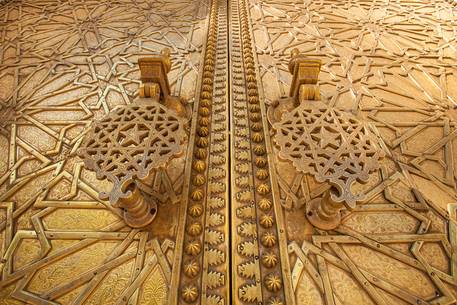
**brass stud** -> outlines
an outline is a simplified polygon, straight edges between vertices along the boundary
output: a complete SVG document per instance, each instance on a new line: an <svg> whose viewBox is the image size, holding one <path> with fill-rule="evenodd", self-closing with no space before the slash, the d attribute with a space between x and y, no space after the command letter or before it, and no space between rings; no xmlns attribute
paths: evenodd
<svg viewBox="0 0 457 305"><path fill-rule="evenodd" d="M193 185L195 186L199 186L203 185L206 181L205 176L201 175L202 174L197 174L193 179Z"/></svg>
<svg viewBox="0 0 457 305"><path fill-rule="evenodd" d="M203 74L203 78L211 78L212 80L213 76L213 73L209 71L205 71Z"/></svg>
<svg viewBox="0 0 457 305"><path fill-rule="evenodd" d="M208 107L200 107L199 112L200 115L205 116L205 117L209 115L210 111Z"/></svg>
<svg viewBox="0 0 457 305"><path fill-rule="evenodd" d="M267 253L263 254L261 261L264 266L268 268L272 268L276 266L278 262L278 258L276 254L272 252L265 252Z"/></svg>
<svg viewBox="0 0 457 305"><path fill-rule="evenodd" d="M196 161L195 161L193 165L195 171L196 170L198 172L203 172L206 168L206 163L204 161L198 160Z"/></svg>
<svg viewBox="0 0 457 305"><path fill-rule="evenodd" d="M204 126L208 126L209 124L209 118L207 117L203 117L199 119L199 125Z"/></svg>
<svg viewBox="0 0 457 305"><path fill-rule="evenodd" d="M206 64L205 63L204 70L209 72L213 72L214 70L213 66L208 64Z"/></svg>
<svg viewBox="0 0 457 305"><path fill-rule="evenodd" d="M257 191L261 194L264 195L269 193L270 192L270 188L268 184L263 183L261 184L257 187Z"/></svg>
<svg viewBox="0 0 457 305"><path fill-rule="evenodd" d="M259 102L259 100L257 96L249 96L248 98L248 102L251 104L258 104Z"/></svg>
<svg viewBox="0 0 457 305"><path fill-rule="evenodd" d="M208 138L206 137L199 137L196 142L198 147L202 148L206 148L208 146L209 142Z"/></svg>
<svg viewBox="0 0 457 305"><path fill-rule="evenodd" d="M267 165L267 161L266 158L262 157L256 157L255 162L256 166L262 168L263 168Z"/></svg>
<svg viewBox="0 0 457 305"><path fill-rule="evenodd" d="M199 274L200 270L200 268L199 263L193 260L184 265L184 272L188 277L192 278Z"/></svg>
<svg viewBox="0 0 457 305"><path fill-rule="evenodd" d="M191 194L191 198L195 201L198 201L203 199L204 195L204 193L202 189L197 189L193 190Z"/></svg>
<svg viewBox="0 0 457 305"><path fill-rule="evenodd" d="M205 62L205 64L213 66L214 65L214 61L212 57L206 57Z"/></svg>
<svg viewBox="0 0 457 305"><path fill-rule="evenodd" d="M267 178L268 178L269 174L267 170L263 169L261 169L256 172L256 177L261 180L263 180Z"/></svg>
<svg viewBox="0 0 457 305"><path fill-rule="evenodd" d="M189 214L193 217L198 217L202 215L203 211L203 206L200 204L193 204L189 209Z"/></svg>
<svg viewBox="0 0 457 305"><path fill-rule="evenodd" d="M260 112L260 106L257 104L252 104L250 107L250 111L253 112Z"/></svg>
<svg viewBox="0 0 457 305"><path fill-rule="evenodd" d="M189 255L195 256L199 254L201 250L201 246L200 242L195 240L188 243L185 248L186 253Z"/></svg>
<svg viewBox="0 0 457 305"><path fill-rule="evenodd" d="M194 236L195 236L199 235L202 231L202 225L200 223L196 222L187 227L187 231L189 235Z"/></svg>
<svg viewBox="0 0 457 305"><path fill-rule="evenodd" d="M196 301L198 297L199 293L199 292L196 286L191 285L191 286L184 287L182 293L182 298L185 302L190 303Z"/></svg>
<svg viewBox="0 0 457 305"><path fill-rule="evenodd" d="M250 114L250 118L253 122L257 122L261 120L261 115L258 113L252 113Z"/></svg>
<svg viewBox="0 0 457 305"><path fill-rule="evenodd" d="M213 83L213 82L212 78L203 78L203 84L210 85L214 84Z"/></svg>
<svg viewBox="0 0 457 305"><path fill-rule="evenodd" d="M202 99L201 101L200 99L199 105L203 107L208 107L212 104L211 103L209 99Z"/></svg>
<svg viewBox="0 0 457 305"><path fill-rule="evenodd" d="M262 130L262 124L257 122L255 124L254 122L251 126L251 128L253 131L257 131L257 132Z"/></svg>
<svg viewBox="0 0 457 305"><path fill-rule="evenodd" d="M210 99L212 96L210 91L202 91L201 96L200 94L201 99Z"/></svg>
<svg viewBox="0 0 457 305"><path fill-rule="evenodd" d="M273 226L274 222L273 216L269 215L262 215L259 220L260 225L265 228L271 228Z"/></svg>
<svg viewBox="0 0 457 305"><path fill-rule="evenodd" d="M258 156L260 156L264 155L266 151L265 152L265 147L261 145L256 145L253 149L254 153Z"/></svg>
<svg viewBox="0 0 457 305"><path fill-rule="evenodd" d="M212 92L213 88L212 86L205 84L203 84L202 89L203 91Z"/></svg>
<svg viewBox="0 0 457 305"><path fill-rule="evenodd" d="M263 135L261 133L257 132L253 134L252 137L251 136L253 142L258 143L262 142L263 140Z"/></svg>
<svg viewBox="0 0 457 305"><path fill-rule="evenodd" d="M268 305L284 305L283 301L279 298L275 297L271 297L273 298L270 298L267 304Z"/></svg>
<svg viewBox="0 0 457 305"><path fill-rule="evenodd" d="M272 292L276 292L280 290L282 286L282 281L280 277L276 275L272 274L269 275L265 277L265 285L268 290Z"/></svg>
<svg viewBox="0 0 457 305"><path fill-rule="evenodd" d="M268 199L266 198L264 198L260 200L258 204L260 209L264 211L266 211L270 210L272 206L272 202Z"/></svg>
<svg viewBox="0 0 457 305"><path fill-rule="evenodd" d="M251 75L248 75L246 78L247 81L250 82L255 82L256 80L255 76Z"/></svg>
<svg viewBox="0 0 457 305"><path fill-rule="evenodd" d="M205 149L201 148L197 148L195 152L195 156L199 159L205 159L207 154Z"/></svg>
<svg viewBox="0 0 457 305"><path fill-rule="evenodd" d="M257 90L255 89L248 89L248 96L257 96L258 94Z"/></svg>
<svg viewBox="0 0 457 305"><path fill-rule="evenodd" d="M262 235L261 240L262 245L263 245L266 247L273 247L276 243L276 237L273 233L269 232L267 232Z"/></svg>

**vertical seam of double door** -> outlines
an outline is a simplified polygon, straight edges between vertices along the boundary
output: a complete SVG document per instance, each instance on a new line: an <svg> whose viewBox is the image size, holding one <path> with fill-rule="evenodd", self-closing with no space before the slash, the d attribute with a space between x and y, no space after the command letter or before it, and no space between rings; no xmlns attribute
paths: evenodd
<svg viewBox="0 0 457 305"><path fill-rule="evenodd" d="M231 117L233 124L237 128L232 128L232 160L240 162L232 167L232 176L233 194L231 202L232 206L232 215L231 232L237 236L233 240L232 246L233 256L232 268L234 290L233 297L237 300L237 304L259 303L266 304L294 304L289 266L285 232L281 208L279 204L278 189L275 172L272 163L272 156L264 101L262 97L251 25L248 4L246 0L230 0L231 50L231 86L232 98L230 102L233 110ZM236 211L247 207L252 207L255 219L240 216ZM252 244L257 249L251 254L241 249ZM254 232L252 236L243 231L246 226L254 226ZM243 169L236 168L249 163L248 173L243 173ZM254 274L242 272L252 266L256 267ZM240 179L247 174L249 180L247 187ZM244 151L248 152L245 160L240 156ZM238 128L245 129L246 133L237 133ZM246 142L247 148L242 144ZM240 62L238 67L236 61Z"/></svg>
<svg viewBox="0 0 457 305"><path fill-rule="evenodd" d="M281 301L285 304L293 304L284 227L280 208L275 202L276 178L271 170L270 147L265 109L258 85L255 54L253 49L247 4L244 0L211 0L203 64L196 87L198 94L194 105L183 191L183 201L180 207L175 253L169 299L169 304L266 304Z"/></svg>

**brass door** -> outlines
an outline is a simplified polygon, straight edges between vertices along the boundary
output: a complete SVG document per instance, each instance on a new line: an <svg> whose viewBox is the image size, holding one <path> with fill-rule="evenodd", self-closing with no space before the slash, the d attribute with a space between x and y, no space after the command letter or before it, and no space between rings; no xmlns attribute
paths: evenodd
<svg viewBox="0 0 457 305"><path fill-rule="evenodd" d="M456 182L457 140L457 75L456 8L452 1L374 1L325 0L311 1L211 0L23 1L0 3L0 184L0 304L345 304L455 304L457 296ZM184 153L142 186L143 192L158 202L158 213L152 224L139 230L128 227L122 217L122 210L99 198L99 193L110 189L110 184L85 168L77 153L93 121L111 112L116 106L130 104L138 98L139 73L138 58L160 52L165 46L171 49L172 68L168 76L173 94L188 102L192 110ZM274 113L280 99L288 96L292 79L288 66L292 49L322 61L319 83L321 99L326 105L370 125L385 156L365 184L356 183L353 190L365 198L351 211L343 210L340 224L333 230L323 230L311 225L305 212L311 201L326 194L330 185L298 170L291 157L282 157Z"/></svg>

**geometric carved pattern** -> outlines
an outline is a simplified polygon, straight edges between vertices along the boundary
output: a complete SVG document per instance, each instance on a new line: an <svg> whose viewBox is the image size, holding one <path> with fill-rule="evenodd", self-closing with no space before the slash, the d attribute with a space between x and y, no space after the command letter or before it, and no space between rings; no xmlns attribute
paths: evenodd
<svg viewBox="0 0 457 305"><path fill-rule="evenodd" d="M150 175L151 171L166 166L169 160L182 152L181 143L185 134L182 121L175 113L159 103L150 101L150 104L132 104L116 108L108 115L95 124L78 154L84 161L87 168L96 171L98 180L106 178L114 184L113 189L109 194L110 202L116 203L119 196L124 196L124 184L134 179L144 180Z"/></svg>
<svg viewBox="0 0 457 305"><path fill-rule="evenodd" d="M307 203L327 192L328 185L316 183L315 179L276 157L281 153L275 146L273 152L280 189L281 204L286 207L285 214L293 284L296 304L454 304L457 299L457 262L455 258L455 235L446 208L449 203L455 203L457 198L457 153L457 92L454 87L457 80L455 8L446 1L421 2L404 0L394 1L345 1L331 0L295 2L250 0L251 19L257 50L259 72L266 103L271 103L288 94L291 81L288 65L290 52L295 48L322 61L319 83L321 99L331 107L351 113L361 122L366 122L381 140L386 156L383 161L384 173L373 172L365 185L353 184L354 191L365 194L365 200L349 213L343 213L341 225L331 232L320 231L308 223L303 211Z"/></svg>
<svg viewBox="0 0 457 305"><path fill-rule="evenodd" d="M150 232L128 228L120 219L122 211L99 199L98 194L107 187L84 168L75 153L92 121L108 113L117 105L132 103L138 92L138 74L137 57L159 52L165 46L172 50L173 65L169 75L172 94L192 99L200 67L209 1L170 0L160 1L57 1L23 0L4 2L0 8L0 148L4 153L0 158L0 301L7 304L89 304L93 303L166 304L171 275L179 271L171 268L174 255L182 245L175 244L177 225L172 204L162 217L159 212ZM388 150L388 175L376 175L365 185L366 201L342 218L342 225L333 232L322 232L309 227L301 211L284 211L286 222L281 228L288 240L295 304L454 304L457 296L455 242L448 234L446 204L456 202L457 122L456 59L455 1L385 1L363 0L277 1L249 0L246 21L252 24L255 65L266 103L286 95L290 81L287 55L294 47L323 61L320 82L322 99L339 109L349 109L361 121L365 118L375 125ZM281 203L303 203L321 195L327 187L294 170L288 163L276 161L274 149L268 157L278 171L278 179ZM183 160L178 158L166 172L156 175L150 193L164 203L168 192L178 201L181 197ZM249 180L236 182L247 186L248 192L240 194L245 206L231 215L251 221L258 207L249 200ZM234 267L231 276L251 277L252 265ZM262 283L253 281L246 288L246 299L253 297ZM221 300L207 298L209 304L219 304ZM204 236L213 233L204 227ZM217 223L212 217L207 222Z"/></svg>
<svg viewBox="0 0 457 305"><path fill-rule="evenodd" d="M92 124L111 112L116 106L129 105L138 98L139 75L138 58L158 54L165 46L171 49L172 66L169 75L171 93L192 101L201 60L201 54L206 28L207 1L174 0L154 1L147 0L125 1L59 1L25 0L1 2L0 11L0 279L0 304L113 304L127 302L131 304L166 304L175 250L177 219L173 216L177 205L165 204L158 211L150 232L129 228L122 220L122 211L99 197L99 193L109 191L110 184L96 179L94 173L85 169L81 160L76 154ZM180 201L183 182L184 157L178 157L171 161L172 166L158 171L150 180L153 184L141 189L160 204Z"/></svg>
<svg viewBox="0 0 457 305"><path fill-rule="evenodd" d="M333 200L344 201L351 207L355 207L356 202L362 199L363 195L354 195L350 188L355 181L366 182L369 177L369 173L379 168L379 160L384 154L377 143L377 139L370 130L368 125L359 121L351 114L328 106L320 101L307 101L300 106L283 115L281 121L272 125L276 132L274 140L279 147L279 156L292 162L297 170L314 175L319 182L327 181L339 190L339 196Z"/></svg>

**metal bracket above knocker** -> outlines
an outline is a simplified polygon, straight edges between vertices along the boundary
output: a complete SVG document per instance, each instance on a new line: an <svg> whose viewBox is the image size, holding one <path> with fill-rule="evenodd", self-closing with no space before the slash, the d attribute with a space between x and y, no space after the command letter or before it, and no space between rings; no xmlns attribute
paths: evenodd
<svg viewBox="0 0 457 305"><path fill-rule="evenodd" d="M363 183L368 181L370 173L378 170L380 166L379 161L384 155L371 126L345 111L332 107L320 100L319 87L317 83L321 65L321 60L309 58L295 49L291 53L289 70L293 75L289 97L275 102L269 110L269 119L272 124L274 133L273 140L279 151L279 157L289 161L293 164L297 171L314 176L317 181L329 183L330 187L324 194L322 198L316 198L306 203L306 216L311 223L318 228L328 230L336 228L341 222L341 209L353 210L357 203L364 200L363 194L353 194L352 185L357 181Z"/></svg>
<svg viewBox="0 0 457 305"><path fill-rule="evenodd" d="M146 98L146 100L159 102L163 104L168 108L173 110L180 116L189 119L191 115L189 106L179 97L171 95L171 91L167 74L168 74L171 69L170 48L164 48L159 55L139 58L138 63L140 70L140 78L142 83L139 88L139 102Z"/></svg>
<svg viewBox="0 0 457 305"><path fill-rule="evenodd" d="M321 99L320 90L318 83L318 79L322 63L320 59L311 58L299 52L296 48L291 51L291 59L288 65L288 69L292 76L292 80L290 88L289 96L285 98L281 98L273 102L268 111L268 120L273 124L281 119L282 114L290 111L307 101L317 101Z"/></svg>

